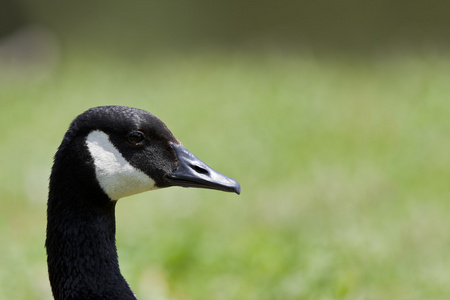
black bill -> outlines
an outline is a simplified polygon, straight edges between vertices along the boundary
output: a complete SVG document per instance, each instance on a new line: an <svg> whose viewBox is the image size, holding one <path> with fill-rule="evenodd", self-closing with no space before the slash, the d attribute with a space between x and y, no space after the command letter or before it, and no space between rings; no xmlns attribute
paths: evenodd
<svg viewBox="0 0 450 300"><path fill-rule="evenodd" d="M176 152L178 160L178 165L177 169L167 176L169 184L176 186L189 187L203 188L219 190L240 194L241 189L239 183L233 179L215 171L203 162L181 145L170 143Z"/></svg>

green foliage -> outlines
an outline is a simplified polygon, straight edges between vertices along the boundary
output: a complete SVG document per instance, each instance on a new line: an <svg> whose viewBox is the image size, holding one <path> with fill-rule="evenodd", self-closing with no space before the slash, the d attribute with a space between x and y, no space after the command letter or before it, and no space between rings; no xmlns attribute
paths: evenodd
<svg viewBox="0 0 450 300"><path fill-rule="evenodd" d="M14 80L0 85L0 166L0 254L0 299L49 299L51 295L47 279L44 246L46 192L52 157L71 119L89 107L110 104L133 106L148 110L162 119L187 148L220 172L236 178L242 185L241 196L212 191L175 188L147 193L120 200L117 207L117 241L122 270L139 299L246 299L443 299L449 297L450 239L446 229L450 227L448 198L450 194L450 101L450 59L446 56L420 55L394 56L369 60L326 59L304 54L205 54L201 55L169 55L144 59L138 64L105 57L69 54L50 76L36 80Z"/></svg>

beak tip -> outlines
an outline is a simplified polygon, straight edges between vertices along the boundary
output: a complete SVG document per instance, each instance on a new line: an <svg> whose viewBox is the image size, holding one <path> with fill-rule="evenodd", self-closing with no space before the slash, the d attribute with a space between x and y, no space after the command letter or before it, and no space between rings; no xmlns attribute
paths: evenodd
<svg viewBox="0 0 450 300"><path fill-rule="evenodd" d="M241 191L240 185L239 188L238 186L235 190L235 193L238 195L240 195Z"/></svg>
<svg viewBox="0 0 450 300"><path fill-rule="evenodd" d="M234 187L234 192L238 195L240 195L241 191L241 187L239 183L237 181L236 184Z"/></svg>

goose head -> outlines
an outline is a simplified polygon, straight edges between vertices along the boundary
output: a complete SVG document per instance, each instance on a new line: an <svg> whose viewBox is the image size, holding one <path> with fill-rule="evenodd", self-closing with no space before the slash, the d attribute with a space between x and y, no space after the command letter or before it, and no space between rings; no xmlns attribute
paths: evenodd
<svg viewBox="0 0 450 300"><path fill-rule="evenodd" d="M68 145L81 140L90 157L91 168L95 169L95 177L102 190L112 200L117 200L124 197L150 190L174 186L204 188L240 193L240 186L237 181L214 170L186 149L174 136L164 123L152 114L140 109L118 106L106 106L93 108L78 116L71 125L60 148L61 152L71 147ZM55 160L62 156L57 154Z"/></svg>

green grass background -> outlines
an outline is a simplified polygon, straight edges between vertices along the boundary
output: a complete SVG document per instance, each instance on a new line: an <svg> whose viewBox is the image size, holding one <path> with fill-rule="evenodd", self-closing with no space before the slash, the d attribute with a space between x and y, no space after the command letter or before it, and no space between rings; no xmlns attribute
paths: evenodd
<svg viewBox="0 0 450 300"><path fill-rule="evenodd" d="M117 206L117 242L121 269L139 299L221 300L362 299L448 299L450 295L450 95L450 57L444 54L428 53L402 53L359 59L317 57L310 53L225 53L207 51L194 54L167 54L145 59L125 61L103 55L67 53L53 72L46 76L26 80L18 77L0 82L0 299L51 299L44 248L47 187L52 158L71 120L88 107L113 104L140 107L160 117L184 145L213 168L238 180L243 188L240 196L207 190L172 188L145 193L120 200Z"/></svg>

